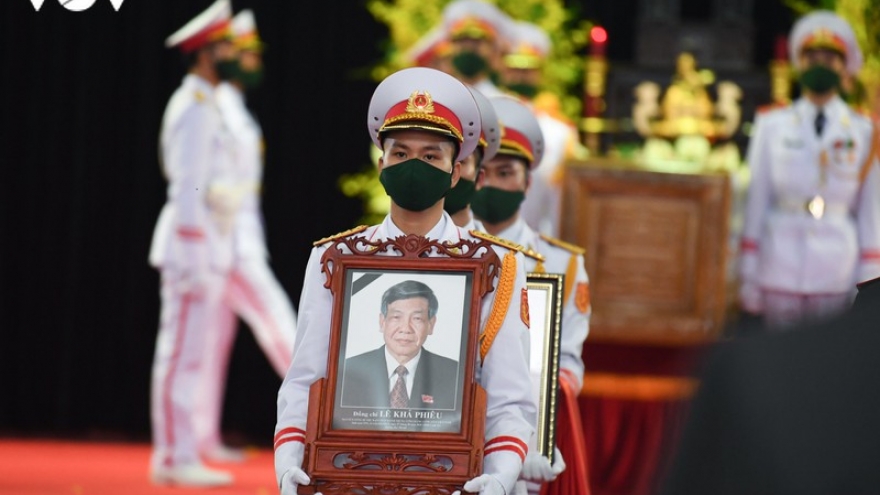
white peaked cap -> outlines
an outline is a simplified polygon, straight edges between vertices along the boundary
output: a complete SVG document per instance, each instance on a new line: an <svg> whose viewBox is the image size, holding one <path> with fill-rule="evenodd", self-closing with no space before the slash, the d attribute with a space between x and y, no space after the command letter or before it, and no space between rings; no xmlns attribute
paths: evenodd
<svg viewBox="0 0 880 495"><path fill-rule="evenodd" d="M469 156L479 143L481 131L480 111L474 98L464 83L442 71L420 67L402 69L386 77L375 90L368 109L367 124L371 138L376 146L382 147L382 134L390 131L411 129L428 131L452 137L461 144L457 160L461 160Z"/></svg>
<svg viewBox="0 0 880 495"><path fill-rule="evenodd" d="M501 143L501 130L497 114L490 100L478 90L472 86L468 85L468 87L477 104L480 113L481 125L481 132L480 145L484 147L484 151L483 160L488 160L496 155Z"/></svg>
<svg viewBox="0 0 880 495"><path fill-rule="evenodd" d="M508 39L511 21L509 17L495 5L481 0L454 0L444 7L442 14L442 20L445 29L450 36L455 36L462 28L475 28L488 34L499 41Z"/></svg>
<svg viewBox="0 0 880 495"><path fill-rule="evenodd" d="M406 60L417 65L422 65L426 59L431 57L432 53L436 51L438 47L448 40L447 33L442 24L438 24L426 33L414 44L406 51L405 56Z"/></svg>
<svg viewBox="0 0 880 495"><path fill-rule="evenodd" d="M843 18L834 12L827 10L816 10L805 15L796 21L793 27L789 39L789 53L792 64L796 66L802 49L811 47L836 49L844 54L846 61L846 70L851 74L857 74L863 65L863 56L851 25Z"/></svg>
<svg viewBox="0 0 880 495"><path fill-rule="evenodd" d="M231 25L232 34L237 37L256 32L257 27L253 11L249 9L246 9L241 11L232 18Z"/></svg>
<svg viewBox="0 0 880 495"><path fill-rule="evenodd" d="M184 51L192 51L212 40L212 35L216 34L226 28L232 16L231 0L216 0L213 4L166 39L165 44L167 48L179 47Z"/></svg>
<svg viewBox="0 0 880 495"><path fill-rule="evenodd" d="M544 57L548 56L552 47L552 42L547 32L539 26L533 23L525 21L516 21L512 24L511 35L512 51L523 50L532 50L537 55Z"/></svg>
<svg viewBox="0 0 880 495"><path fill-rule="evenodd" d="M497 154L518 156L526 159L529 164L530 170L534 170L540 163L544 153L544 138L537 118L531 109L524 103L518 99L508 96L497 96L489 98L496 112L502 131L500 148Z"/></svg>

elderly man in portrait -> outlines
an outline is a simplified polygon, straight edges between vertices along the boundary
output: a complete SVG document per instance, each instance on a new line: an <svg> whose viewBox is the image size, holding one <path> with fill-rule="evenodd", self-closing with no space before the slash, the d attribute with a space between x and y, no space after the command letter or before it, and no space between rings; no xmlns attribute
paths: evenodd
<svg viewBox="0 0 880 495"><path fill-rule="evenodd" d="M379 324L385 343L379 348L346 359L342 382L341 406L346 407L367 407L401 409L455 409L455 395L459 367L457 361L432 353L423 347L428 336L433 334L438 307L438 300L429 286L416 280L406 280L389 287L382 296Z"/></svg>

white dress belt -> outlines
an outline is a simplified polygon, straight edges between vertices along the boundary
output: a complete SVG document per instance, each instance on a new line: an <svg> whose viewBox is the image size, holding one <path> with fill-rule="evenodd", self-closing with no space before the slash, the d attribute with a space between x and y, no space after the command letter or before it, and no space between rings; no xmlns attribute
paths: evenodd
<svg viewBox="0 0 880 495"><path fill-rule="evenodd" d="M788 197L781 198L776 202L777 208L781 211L793 213L803 213L811 215L810 205L814 198L805 198L807 199ZM826 200L823 205L824 215L849 215L849 205L842 203L833 203Z"/></svg>

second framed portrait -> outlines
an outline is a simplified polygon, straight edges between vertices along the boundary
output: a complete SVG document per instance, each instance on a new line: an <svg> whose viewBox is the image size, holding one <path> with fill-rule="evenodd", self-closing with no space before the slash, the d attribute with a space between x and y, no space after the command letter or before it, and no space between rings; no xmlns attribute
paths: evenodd
<svg viewBox="0 0 880 495"><path fill-rule="evenodd" d="M537 439L539 452L553 463L554 459L555 432L557 401L562 310L562 298L564 274L529 273L527 280L530 321L530 371L532 378L533 395L537 398L538 410Z"/></svg>

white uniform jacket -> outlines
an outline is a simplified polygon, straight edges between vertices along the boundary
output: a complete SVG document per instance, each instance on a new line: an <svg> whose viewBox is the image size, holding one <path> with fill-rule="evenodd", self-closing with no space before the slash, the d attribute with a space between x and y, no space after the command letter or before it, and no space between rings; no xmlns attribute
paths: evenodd
<svg viewBox="0 0 880 495"><path fill-rule="evenodd" d="M152 266L195 272L203 272L210 269L225 270L231 266L233 259L232 237L223 228L215 213L208 204L207 195L213 181L232 167L230 136L222 121L215 99L215 90L208 82L190 73L171 97L164 113L160 139L161 164L168 182L167 199L156 224L149 258Z"/></svg>
<svg viewBox="0 0 880 495"><path fill-rule="evenodd" d="M514 292L500 329L481 366L477 366L477 380L485 388L487 395L486 437L484 473L497 475L510 494L524 456L527 443L534 430L537 414L536 404L527 385L530 381L528 366L528 329L521 315L521 296L526 286L523 254L515 252L516 268ZM275 466L279 484L283 474L297 462L297 452L301 452L309 408L309 387L318 379L326 376L333 300L330 291L323 286L325 280L320 261L329 244L313 247L307 266L301 299L297 333L292 363L279 391L275 446ZM426 237L437 240L457 242L463 239L475 239L469 233L455 226L451 218L444 212L442 218ZM394 225L389 214L382 223L357 234L372 240L382 240L403 235L402 231ZM491 291L482 300L480 329L484 328L491 313L496 291ZM500 246L494 248L501 259L510 251ZM511 463L516 469L510 472Z"/></svg>
<svg viewBox="0 0 880 495"><path fill-rule="evenodd" d="M582 355L583 344L588 335L590 311L589 298L589 283L582 252L569 248L565 244L535 232L521 217L506 230L500 233L499 237L512 241L536 252L544 257L543 266L543 273L556 273L565 275L564 288L565 286L562 314L560 352L560 369L570 373L569 377L575 380L576 390L580 390L583 384L584 366ZM538 261L531 257L526 257L525 264L527 273L539 271L537 266Z"/></svg>
<svg viewBox="0 0 880 495"><path fill-rule="evenodd" d="M229 177L221 177L212 185L211 198L221 206L231 207L230 215L234 215L232 230L235 239L236 256L240 258L257 257L266 257L265 233L260 203L260 192L263 172L264 154L263 134L261 128L248 109L242 91L226 82L219 84L216 91L216 99L224 122L234 139L234 166Z"/></svg>
<svg viewBox="0 0 880 495"><path fill-rule="evenodd" d="M560 226L562 201L562 177L566 160L572 156L574 145L578 138L576 131L572 126L543 111L534 110L544 139L545 152L538 167L534 169L530 187L521 208L521 213L527 224L535 230L550 236L558 236Z"/></svg>
<svg viewBox="0 0 880 495"><path fill-rule="evenodd" d="M763 113L757 117L747 156L751 177L745 212L740 273L743 284L751 283L765 290L802 294L834 294L854 291L857 282L880 276L880 172L873 147L874 131L870 121L852 110L840 98L836 97L825 106L826 125L820 138L813 127L818 108L803 98L788 106ZM818 195L825 203L821 218L815 218L806 207Z"/></svg>

